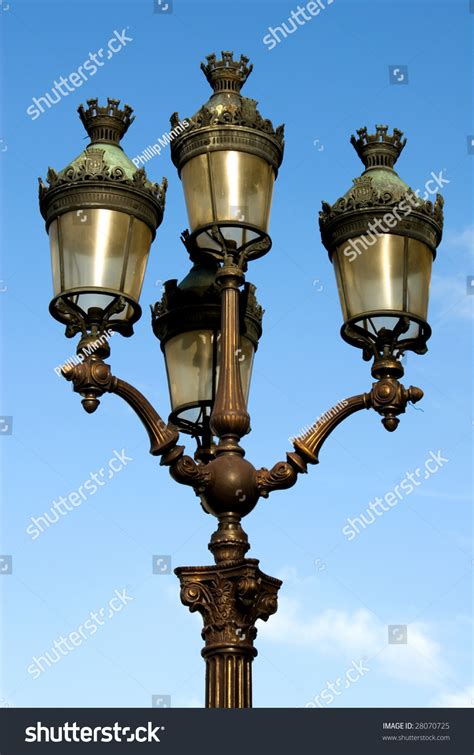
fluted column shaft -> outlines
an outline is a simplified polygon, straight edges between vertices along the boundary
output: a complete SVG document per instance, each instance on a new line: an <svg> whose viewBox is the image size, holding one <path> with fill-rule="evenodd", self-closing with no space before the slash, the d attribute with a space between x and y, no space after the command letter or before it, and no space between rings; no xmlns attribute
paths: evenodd
<svg viewBox="0 0 474 755"><path fill-rule="evenodd" d="M241 527L237 516L223 517L211 540L210 547L216 560L216 565L197 567L179 567L175 571L181 582L181 601L192 612L198 611L203 618L202 636L205 642L202 654L206 664L206 708L247 708L252 706L252 662L257 653L253 643L257 634L256 623L257 619L267 620L277 609L277 595L282 581L260 572L258 560L243 558L249 546L247 538Z"/></svg>
<svg viewBox="0 0 474 755"><path fill-rule="evenodd" d="M202 654L206 661L206 708L247 708L252 707L252 661L257 652L254 648L250 647L245 650L229 646L220 649L203 650Z"/></svg>

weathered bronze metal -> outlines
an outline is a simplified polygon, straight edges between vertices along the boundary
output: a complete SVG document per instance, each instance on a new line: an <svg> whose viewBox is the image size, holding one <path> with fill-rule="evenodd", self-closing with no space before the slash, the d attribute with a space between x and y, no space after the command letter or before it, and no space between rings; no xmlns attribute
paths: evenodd
<svg viewBox="0 0 474 755"><path fill-rule="evenodd" d="M277 593L282 583L278 579L267 576L258 567L259 561L255 559L219 559L223 548L215 542L209 547L215 552L216 566L182 567L175 570L181 584L181 601L192 612L198 611L202 615L204 624L202 634L205 644L202 654L206 662L206 708L245 708L252 706L252 683L251 664L257 653L254 643L257 633L255 624L258 619L266 620L277 611ZM239 525L239 536L244 534Z"/></svg>
<svg viewBox="0 0 474 755"><path fill-rule="evenodd" d="M221 323L222 347L221 366L216 397L211 417L211 429L220 440L217 450L217 455L231 451L244 455L237 442L250 431L250 421L242 388L239 364L237 356L239 347L239 289L245 279L243 271L229 257L217 274L217 282L222 286L222 319Z"/></svg>
<svg viewBox="0 0 474 755"><path fill-rule="evenodd" d="M105 360L111 355L107 341L101 340L112 315L127 303L119 297L105 310L91 308L86 315L70 302L58 297L53 314L67 324L67 335L81 334L78 353L100 340L100 345L77 365L64 366L62 373L81 397L85 412L95 412L105 392L119 396L133 409L149 434L151 455L159 456L175 481L193 488L205 511L219 520L208 547L214 558L214 565L176 568L183 605L202 614L207 707L243 708L252 706L252 662L257 653L254 645L257 619L267 620L277 609L277 595L282 582L261 572L258 560L245 557L250 546L240 520L254 509L260 498L267 498L272 491L290 488L309 467L318 463L322 446L338 425L354 413L368 408L378 412L387 431L394 431L409 402L418 402L424 393L417 387L406 388L399 382L405 373L396 353L406 322L389 331L380 330L372 342L359 326L347 322L344 337L364 349L365 356L373 357L372 375L375 381L370 391L344 400L323 414L309 429L294 440L293 450L271 468L257 468L244 458L241 440L249 431L250 423L239 365L239 340L244 332L257 345L261 332L261 311L250 284L245 284L247 261L269 250L270 237L256 237L241 247L225 237L217 225L209 229L220 250L213 258L202 258L196 248L196 239L186 233L183 238L196 267L182 284L168 280L162 300L152 310L153 331L162 342L194 326L220 330L222 341L219 378L210 416L208 445L194 459L186 455L173 421L166 424L141 392L114 375ZM233 148L244 147L280 166L283 146L283 132L262 119L253 105L239 96L240 89L251 70L245 57L236 63L230 53L224 53L221 62L211 55L203 69L215 92L232 93L239 99L239 106L204 106L191 121L190 131L172 142L172 155L179 170L191 156L217 148L220 139ZM143 172L135 178L106 169L97 154L95 168L89 170L91 155L86 152L78 161L60 174L51 173L50 189L41 188L41 209L49 223L55 214L100 197L101 207L105 194L112 204L119 195L154 226L161 220L165 188L146 186ZM381 192L371 177L355 180L355 187L332 207L324 204L321 219L322 238L329 250L356 230L358 234L374 213L382 213L402 196L398 177L391 179L396 190ZM108 109L99 109L95 100L80 114L93 141L116 146L132 119L130 107L118 112L118 101L109 100ZM386 127L378 127L375 136L362 130L353 142L367 168L379 167L389 173L405 143L399 131L388 137ZM441 199L433 205L421 201L404 233L417 233L434 252L441 233ZM90 192L82 195L79 183Z"/></svg>
<svg viewBox="0 0 474 755"><path fill-rule="evenodd" d="M408 404L418 402L423 396L421 389L411 386L407 389L392 374L403 375L403 368L397 360L379 360L375 362L371 373L379 378L370 392L351 397L340 402L321 416L305 433L294 440L294 452L288 453L286 462L280 461L270 470L264 468L257 471L257 485L260 496L267 497L272 490L287 489L296 483L298 473L307 473L307 464L318 464L321 447L336 427L352 414L361 410L372 408L382 416L382 423L389 432L395 431L399 423L398 415L404 413Z"/></svg>
<svg viewBox="0 0 474 755"><path fill-rule="evenodd" d="M116 394L126 401L139 417L148 433L150 440L150 454L155 455L161 455L176 445L179 437L177 432L169 428L142 394L131 385L112 375L110 366L104 362L101 356L96 353L88 357L81 363L77 365L67 365L63 367L62 372L65 378L73 383L74 391L82 396L82 405L87 413L93 413L99 406L99 397L107 392Z"/></svg>
<svg viewBox="0 0 474 755"><path fill-rule="evenodd" d="M444 199L438 193L434 202L420 197L400 179L393 167L405 146L407 140L402 138L404 133L395 128L392 135L388 135L388 126L377 125L375 134L368 134L367 127L357 130L358 139L351 135L351 142L365 166L365 170L360 177L353 179L353 186L332 205L323 200L320 215L320 228L323 242L330 255L334 247L349 239L366 233L369 223L376 218L383 220L382 216L405 200L413 207L412 211L397 222L396 233L418 239L427 244L435 255L442 236Z"/></svg>
<svg viewBox="0 0 474 755"><path fill-rule="evenodd" d="M405 389L394 375L401 376L404 368L395 360L374 361L373 374L378 378L370 392L349 398L328 411L303 435L294 441L294 451L287 454L287 460L279 462L270 469L257 469L244 458L238 442L248 427L248 413L238 388L239 376L231 333L239 333L235 292L242 275L230 264L223 274L223 298L228 299L223 309L223 333L230 346L221 371L222 383L214 430L220 438L216 457L205 463L185 455L183 446L178 445L179 434L165 423L143 395L127 383L111 374L110 366L103 361L104 355L98 351L78 365L63 367L63 374L83 397L82 404L87 412L95 411L103 393L114 393L125 400L141 420L150 438L150 454L162 457L161 464L169 467L173 479L194 489L204 509L218 518L219 524L208 545L215 558L215 566L179 567L175 571L181 582L181 598L184 605L202 614L204 622L203 637L205 644L203 655L206 661L206 706L211 707L251 707L251 663L257 652L254 646L257 619L267 620L277 609L277 595L281 582L260 572L257 560L244 558L250 545L239 521L255 507L260 497L267 498L271 492L292 487L301 473L306 473L308 464L318 464L320 448L336 427L354 412L371 408L380 413L386 430L393 431L398 424L398 415L404 412L408 402L418 402L424 394L417 388Z"/></svg>
<svg viewBox="0 0 474 755"><path fill-rule="evenodd" d="M120 141L134 120L132 107L126 105L120 110L120 101L108 98L107 106L99 106L97 98L88 100L88 110L81 104L77 110L91 141L85 150L71 163L58 173L50 167L47 173L47 187L39 177L40 209L48 227L57 216L72 210L85 210L89 208L106 208L129 213L132 206L135 216L147 223L154 236L163 218L167 181L164 177L161 185L148 180L144 169L135 167L123 153L122 161L111 146L121 150Z"/></svg>
<svg viewBox="0 0 474 755"><path fill-rule="evenodd" d="M201 68L215 95L223 95L219 97L213 97L197 111L196 115L185 119L189 124L184 131L175 138L171 144L171 152L173 161L180 173L184 164L194 156L218 149L242 149L262 157L271 163L276 173L282 162L284 145L284 126L280 125L275 130L270 119L264 119L257 109L257 101L241 96L239 92L253 69L253 65L248 66L249 59L242 55L239 61L233 61L233 52L223 51L219 61L214 53L206 57L207 65L201 62ZM181 122L178 113L172 113L171 124L173 129ZM225 97L232 94L232 101Z"/></svg>
<svg viewBox="0 0 474 755"><path fill-rule="evenodd" d="M117 294L106 308L91 307L86 311L82 310L74 301L75 294L66 294L54 298L49 310L54 317L66 325L65 332L66 337L71 338L81 332L83 339L91 337L93 341L100 334L113 330L126 337L133 335L133 325L141 315L141 306L122 294ZM122 321L113 319L114 315L123 311L128 304L134 309L134 315L131 319ZM92 293L92 289L86 290L82 292Z"/></svg>

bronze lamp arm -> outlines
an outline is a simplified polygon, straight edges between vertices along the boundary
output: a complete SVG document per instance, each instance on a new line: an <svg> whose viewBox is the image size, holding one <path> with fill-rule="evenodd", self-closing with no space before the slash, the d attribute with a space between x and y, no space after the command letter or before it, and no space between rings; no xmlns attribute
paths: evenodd
<svg viewBox="0 0 474 755"><path fill-rule="evenodd" d="M383 426L390 432L395 430L399 421L397 415L405 412L406 407L409 402L415 403L423 397L421 389L411 386L407 389L394 377L384 377L373 384L370 393L359 394L340 402L326 412L303 434L293 439L294 452L287 453L287 462L279 461L270 470L263 468L256 472L257 487L261 496L266 497L274 490L290 488L295 484L299 473L306 473L308 464L319 464L319 453L323 444L336 427L348 417L359 410L372 408L382 415Z"/></svg>
<svg viewBox="0 0 474 755"><path fill-rule="evenodd" d="M172 449L177 444L179 437L178 432L167 425L142 393L128 383L112 375L110 366L97 356L86 357L82 363L74 366L70 365L62 367L62 373L65 378L73 383L73 390L82 396L82 405L88 413L94 412L99 405L99 397L107 392L118 395L130 406L140 419L148 434L150 441L150 453L155 456L159 456Z"/></svg>
<svg viewBox="0 0 474 755"><path fill-rule="evenodd" d="M169 466L172 477L179 482L193 487L198 495L204 489L208 478L204 465L196 463L191 457L184 455L184 446L178 446L179 433L164 421L143 394L130 384L112 375L110 366L97 355L88 357L78 365L67 365L62 368L62 373L65 378L73 383L73 390L82 396L82 405L88 413L94 412L99 405L99 397L106 393L112 393L123 399L133 410L139 418L146 430L150 440L150 453L155 456L162 456L161 464Z"/></svg>

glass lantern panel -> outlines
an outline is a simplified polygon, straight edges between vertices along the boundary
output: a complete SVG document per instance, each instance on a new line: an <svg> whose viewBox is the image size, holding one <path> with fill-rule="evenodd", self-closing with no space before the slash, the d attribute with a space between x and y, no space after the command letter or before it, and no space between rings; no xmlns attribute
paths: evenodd
<svg viewBox="0 0 474 755"><path fill-rule="evenodd" d="M165 356L172 410L176 411L182 406L191 404L195 405L212 400L213 356L213 343L214 339L212 330L198 330L178 334L165 343Z"/></svg>
<svg viewBox="0 0 474 755"><path fill-rule="evenodd" d="M138 302L140 296L147 265L149 252L152 241L152 233L149 227L142 221L133 218L128 256L124 278L123 291L134 300Z"/></svg>
<svg viewBox="0 0 474 755"><path fill-rule="evenodd" d="M408 285L407 289L408 303L408 311L416 315L423 320L427 320L428 313L429 293L433 255L428 246L422 242L414 239L408 239Z"/></svg>
<svg viewBox="0 0 474 755"><path fill-rule="evenodd" d="M370 319L362 318L357 324L365 329L369 333L376 335L379 333L382 328L393 331L400 321L400 316L395 316L391 317L374 315ZM420 326L416 321L410 320L408 330L404 332L400 335L400 339L417 338L420 332Z"/></svg>
<svg viewBox="0 0 474 755"><path fill-rule="evenodd" d="M48 235L49 235L51 259L51 264L53 280L53 289L55 297L61 293L61 270L58 231L58 219L55 219L49 227Z"/></svg>
<svg viewBox="0 0 474 755"><path fill-rule="evenodd" d="M344 321L353 320L370 333L376 334L383 328L393 330L398 323L402 313L417 318L423 321L427 321L427 313L432 262L433 256L428 246L422 242L408 237L391 234L384 234L368 247L370 236L358 237L339 246L334 254L333 259ZM404 339L419 337L420 329L419 324L411 319L408 331L400 335ZM392 317L390 311L394 312Z"/></svg>
<svg viewBox="0 0 474 755"><path fill-rule="evenodd" d="M183 167L181 174L191 232L211 223L218 223L226 240L235 240L238 247L258 235L241 227L231 227L225 223L236 222L252 225L264 232L268 230L274 179L273 169L265 160L255 155L235 150L222 150L199 155L188 161ZM220 246L205 233L198 243L204 247L218 250Z"/></svg>
<svg viewBox="0 0 474 755"><path fill-rule="evenodd" d="M151 231L145 223L125 213L113 210L88 209L65 213L51 223L49 231L53 276L54 296L77 289L99 289L87 294L78 292L72 299L85 311L91 307L105 308L114 298L117 293L122 293L138 302L145 272L152 236ZM127 306L115 319L127 319L132 309Z"/></svg>
<svg viewBox="0 0 474 755"><path fill-rule="evenodd" d="M211 330L197 330L180 334L170 339L165 345L165 356L172 410L180 413L182 417L196 422L202 404L212 405L215 397L219 375L218 363L220 358L220 331L215 342L215 333ZM254 354L253 342L243 336L238 357L241 373L244 396L248 398ZM185 412L179 411L186 406Z"/></svg>
<svg viewBox="0 0 474 755"><path fill-rule="evenodd" d="M344 320L353 318L360 314L383 310L395 310L399 312L404 310L404 276L405 272L404 237L391 234L383 234L381 238L376 238L375 243L369 247L365 246L370 237L366 236L353 239L353 246L347 242L337 248L333 259ZM354 247L361 250L354 258Z"/></svg>

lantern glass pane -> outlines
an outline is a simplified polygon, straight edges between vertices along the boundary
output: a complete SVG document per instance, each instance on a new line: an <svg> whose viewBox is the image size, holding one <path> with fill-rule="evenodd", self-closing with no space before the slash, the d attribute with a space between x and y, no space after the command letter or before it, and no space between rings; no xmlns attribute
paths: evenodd
<svg viewBox="0 0 474 755"><path fill-rule="evenodd" d="M121 292L138 303L153 235L146 224L126 213L105 209L85 209L63 214L52 222L49 229L54 291L55 295L76 291L73 300L86 312L91 306L103 309ZM116 315L116 319L127 319L132 309L127 306L120 314ZM91 293L79 293L77 289L92 289Z"/></svg>
<svg viewBox="0 0 474 755"><path fill-rule="evenodd" d="M213 407L219 374L220 344L220 331L215 341L215 332L211 330L196 330L179 334L168 340L164 347L171 403L173 412L178 412L181 418L192 422L196 422L203 406ZM240 365L244 397L248 398L254 354L254 345L248 338L242 337L240 349L237 357Z"/></svg>
<svg viewBox="0 0 474 755"><path fill-rule="evenodd" d="M393 329L401 314L412 315L423 320L427 318L428 297L432 260L432 252L424 243L407 237L391 234L384 234L380 237L366 236L356 238L339 246L335 252L333 258L338 288L344 320L348 321L363 315L376 317L376 331L382 327ZM374 328L367 319L367 329L373 332ZM385 313L378 316L376 312ZM370 247L367 242L373 242Z"/></svg>
<svg viewBox="0 0 474 755"><path fill-rule="evenodd" d="M428 314L429 292L433 255L427 245L420 241L413 239L409 239L408 248L408 310L422 319L426 321Z"/></svg>
<svg viewBox="0 0 474 755"><path fill-rule="evenodd" d="M181 174L191 232L212 223L219 224L222 233L227 240L235 240L238 247L258 235L242 227L230 227L225 224L236 222L257 227L262 232L268 232L274 177L273 168L263 159L255 155L235 150L221 150L199 155L191 159L183 166ZM219 245L206 234L200 241L202 246L219 249Z"/></svg>
<svg viewBox="0 0 474 755"><path fill-rule="evenodd" d="M174 412L184 405L198 405L202 402L210 401L212 397L213 359L213 330L197 330L180 334L170 339L165 345L165 356L172 408Z"/></svg>

